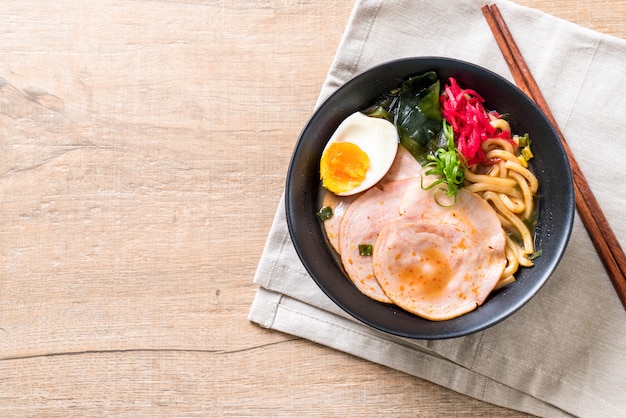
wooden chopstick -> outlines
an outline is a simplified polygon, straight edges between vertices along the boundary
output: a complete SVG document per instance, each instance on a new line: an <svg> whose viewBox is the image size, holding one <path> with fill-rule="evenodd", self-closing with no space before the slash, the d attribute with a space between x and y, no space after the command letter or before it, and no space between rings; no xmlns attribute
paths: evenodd
<svg viewBox="0 0 626 418"><path fill-rule="evenodd" d="M600 257L608 273L613 285L624 308L626 309L626 256L621 246L571 151L550 110L548 105L526 63L497 6L493 5L485 5L481 9L518 87L528 95L538 106L542 110L554 127L568 156L573 176L577 210Z"/></svg>

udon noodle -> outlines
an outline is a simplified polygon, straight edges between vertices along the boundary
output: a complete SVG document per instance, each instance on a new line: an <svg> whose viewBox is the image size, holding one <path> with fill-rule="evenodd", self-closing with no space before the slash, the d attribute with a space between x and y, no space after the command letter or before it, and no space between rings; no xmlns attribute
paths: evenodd
<svg viewBox="0 0 626 418"><path fill-rule="evenodd" d="M536 215L536 200L538 188L538 180L524 162L524 157L520 158L518 147L509 140L501 138L490 138L482 143L482 148L486 155L487 163L473 165L465 170L465 188L480 195L484 199L494 208L506 233L506 253L507 263L496 289L515 281L514 275L520 266L529 267L533 265L532 259L535 254L533 237L534 219ZM491 124L501 130L510 130L509 123L502 119L494 119ZM514 137L514 141L518 141L520 137Z"/></svg>

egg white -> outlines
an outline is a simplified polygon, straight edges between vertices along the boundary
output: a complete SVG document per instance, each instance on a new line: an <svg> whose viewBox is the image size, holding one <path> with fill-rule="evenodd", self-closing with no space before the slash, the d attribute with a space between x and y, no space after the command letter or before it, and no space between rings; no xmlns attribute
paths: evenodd
<svg viewBox="0 0 626 418"><path fill-rule="evenodd" d="M369 158L370 164L363 181L356 187L348 191L336 194L343 197L356 194L368 189L378 183L389 170L394 160L398 148L399 138L396 127L390 122L384 119L367 116L360 112L355 112L344 120L335 131L326 145L324 151L334 142L349 142L358 146Z"/></svg>

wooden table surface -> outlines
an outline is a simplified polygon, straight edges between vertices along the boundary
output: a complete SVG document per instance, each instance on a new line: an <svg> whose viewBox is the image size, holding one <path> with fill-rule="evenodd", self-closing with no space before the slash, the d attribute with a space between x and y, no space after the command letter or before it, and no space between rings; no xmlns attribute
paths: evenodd
<svg viewBox="0 0 626 418"><path fill-rule="evenodd" d="M103 1L68 0L56 2L0 2L0 416L310 416L524 416L296 337L262 329L246 320L256 289L252 279L283 187L288 161L297 137L312 110L352 8L354 0L284 1L273 0ZM605 33L626 38L626 1L519 0L524 4Z"/></svg>

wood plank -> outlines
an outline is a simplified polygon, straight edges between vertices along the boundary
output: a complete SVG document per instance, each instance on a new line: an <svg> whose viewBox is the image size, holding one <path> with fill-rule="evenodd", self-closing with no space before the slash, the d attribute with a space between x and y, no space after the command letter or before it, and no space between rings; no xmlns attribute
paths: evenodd
<svg viewBox="0 0 626 418"><path fill-rule="evenodd" d="M257 327L245 319L257 287L251 281L282 189L292 146L310 114L352 8L352 0L297 2L278 1L66 1L32 5L26 2L0 1L0 132L0 388L0 416L168 415L203 416L284 415L353 416L382 412L392 416L524 416L307 341ZM522 3L607 33L625 37L626 1L527 1Z"/></svg>

